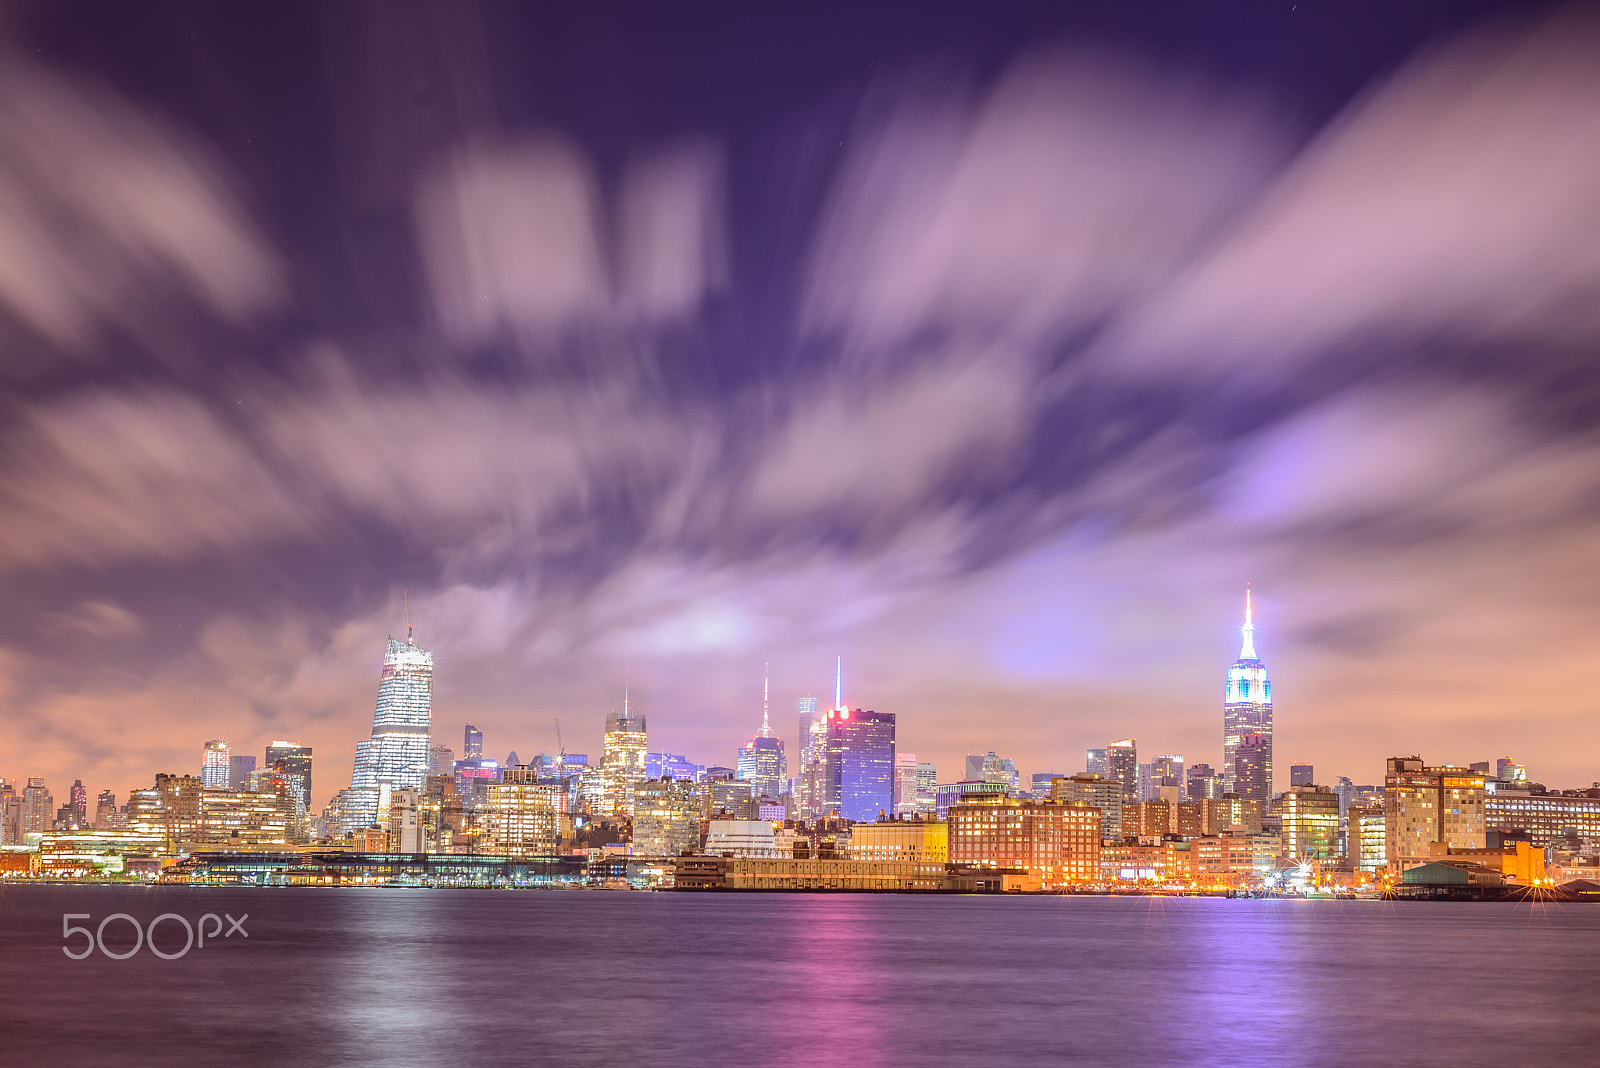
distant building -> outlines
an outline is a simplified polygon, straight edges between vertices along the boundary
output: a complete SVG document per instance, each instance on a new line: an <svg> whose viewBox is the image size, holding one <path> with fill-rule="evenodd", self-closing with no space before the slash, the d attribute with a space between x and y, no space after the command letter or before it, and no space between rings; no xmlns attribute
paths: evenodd
<svg viewBox="0 0 1600 1068"><path fill-rule="evenodd" d="M29 777L26 786L22 792L22 803L19 842L22 836L31 833L44 833L50 831L55 809L53 796L41 777Z"/></svg>
<svg viewBox="0 0 1600 1068"><path fill-rule="evenodd" d="M870 822L893 808L893 774L895 763L895 714L862 709L836 708L827 713L824 788L829 811L853 821Z"/></svg>
<svg viewBox="0 0 1600 1068"><path fill-rule="evenodd" d="M1265 803L1271 797L1272 743L1270 736L1257 733L1241 733L1236 736L1231 747L1233 756L1233 771L1230 781L1232 788L1229 792L1237 793L1241 798Z"/></svg>
<svg viewBox="0 0 1600 1068"><path fill-rule="evenodd" d="M1263 827L1264 802L1258 800L1241 798L1236 794L1224 794L1221 798L1208 799L1198 803L1202 833L1210 835L1223 834L1252 835L1261 834Z"/></svg>
<svg viewBox="0 0 1600 1068"><path fill-rule="evenodd" d="M254 755L244 754L230 754L229 761L228 788L235 790L246 790L251 772L256 770L256 759Z"/></svg>
<svg viewBox="0 0 1600 1068"><path fill-rule="evenodd" d="M483 745L483 733L472 724L466 723L464 729L462 760L481 760L484 754Z"/></svg>
<svg viewBox="0 0 1600 1068"><path fill-rule="evenodd" d="M700 790L691 780L654 779L636 783L634 791L633 835L632 852L637 856L675 856L699 850L702 813Z"/></svg>
<svg viewBox="0 0 1600 1068"><path fill-rule="evenodd" d="M937 820L902 820L862 823L853 827L848 850L850 859L870 861L906 861L944 863L949 859L948 823Z"/></svg>
<svg viewBox="0 0 1600 1068"><path fill-rule="evenodd" d="M1176 800L1187 800L1184 756L1180 754L1163 754L1155 757L1149 764L1149 797L1154 798L1168 796L1162 793L1162 787L1173 786L1177 788Z"/></svg>
<svg viewBox="0 0 1600 1068"><path fill-rule="evenodd" d="M1292 786L1279 797L1278 804L1285 855L1290 860L1303 861L1315 858L1330 859L1339 856L1339 799L1337 794L1321 786L1307 784Z"/></svg>
<svg viewBox="0 0 1600 1068"><path fill-rule="evenodd" d="M737 777L751 783L753 793L757 796L779 797L787 790L788 764L782 740L776 736L770 725L767 682L764 678L764 687L762 724L754 736L740 749L737 760Z"/></svg>
<svg viewBox="0 0 1600 1068"><path fill-rule="evenodd" d="M918 762L915 753L896 752L891 813L897 815L910 815L922 812L918 782Z"/></svg>
<svg viewBox="0 0 1600 1068"><path fill-rule="evenodd" d="M820 810L823 788L822 781L825 758L825 718L819 714L819 699L814 696L805 696L798 699L797 765L794 789L797 811L801 818L809 819L826 814Z"/></svg>
<svg viewBox="0 0 1600 1068"><path fill-rule="evenodd" d="M917 769L918 810L925 815L935 812L938 778L937 765L926 762L918 762Z"/></svg>
<svg viewBox="0 0 1600 1068"><path fill-rule="evenodd" d="M1383 806L1353 805L1347 809L1346 817L1348 829L1347 854L1358 869L1375 875L1386 870L1386 833Z"/></svg>
<svg viewBox="0 0 1600 1068"><path fill-rule="evenodd" d="M503 768L500 781L489 785L486 804L482 813L485 847L495 855L522 857L555 855L558 851L563 828L563 818L567 813L568 792L560 784L540 782L536 770L525 766Z"/></svg>
<svg viewBox="0 0 1600 1068"><path fill-rule="evenodd" d="M98 829L114 829L118 827L120 822L114 793L110 790L103 790L98 794L93 826Z"/></svg>
<svg viewBox="0 0 1600 1068"><path fill-rule="evenodd" d="M1006 797L1006 791L1004 785L975 781L965 781L951 784L941 784L936 787L935 816L939 819L946 819L949 808L972 796L987 798Z"/></svg>
<svg viewBox="0 0 1600 1068"><path fill-rule="evenodd" d="M213 788L226 788L229 784L229 746L224 740L212 740L205 743L201 773L202 787Z"/></svg>
<svg viewBox="0 0 1600 1068"><path fill-rule="evenodd" d="M1271 796L1273 782L1272 740L1273 736L1273 711L1271 685L1267 669L1256 653L1251 595L1247 589L1245 618L1240 656L1228 670L1223 715L1223 767L1224 791L1265 801ZM1247 735L1253 737L1251 762L1245 766L1253 776L1253 781L1246 786L1239 783L1238 749Z"/></svg>
<svg viewBox="0 0 1600 1068"><path fill-rule="evenodd" d="M454 776L455 757L453 748L442 745L431 745L429 751L429 776Z"/></svg>
<svg viewBox="0 0 1600 1068"><path fill-rule="evenodd" d="M750 782L734 778L732 774L720 774L713 776L710 769L698 785L701 817L705 819L721 816L739 819L757 819L756 796ZM725 772L729 769L715 769Z"/></svg>
<svg viewBox="0 0 1600 1068"><path fill-rule="evenodd" d="M706 770L704 765L694 763L681 754L673 754L659 752L646 754L646 778L670 777L674 779L699 780Z"/></svg>
<svg viewBox="0 0 1600 1068"><path fill-rule="evenodd" d="M1091 748L1086 750L1086 773L1094 774L1107 779L1111 778L1107 750L1103 748Z"/></svg>
<svg viewBox="0 0 1600 1068"><path fill-rule="evenodd" d="M1123 783L1124 804L1136 804L1139 800L1139 776L1136 739L1128 738L1111 743L1106 750L1106 757L1109 774L1104 777Z"/></svg>
<svg viewBox="0 0 1600 1068"><path fill-rule="evenodd" d="M275 740L265 748L265 771L298 777L302 796L302 811L311 811L313 750L297 741ZM431 689L431 674L428 682Z"/></svg>
<svg viewBox="0 0 1600 1068"><path fill-rule="evenodd" d="M1039 772L1032 775L1029 782L1029 796L1035 799L1048 799L1051 795L1052 784L1055 779L1068 777L1068 773L1062 772Z"/></svg>
<svg viewBox="0 0 1600 1068"><path fill-rule="evenodd" d="M1414 866L1431 861L1434 842L1450 847L1485 848L1485 779L1466 768L1450 766L1426 767L1420 757L1407 758L1393 757L1387 761L1384 804L1387 868L1391 875L1399 875Z"/></svg>
<svg viewBox="0 0 1600 1068"><path fill-rule="evenodd" d="M380 806L387 790L406 788L421 789L429 771L431 736L431 705L434 662L432 653L415 644L409 622L405 642L388 637L378 691L371 737L358 743L351 779L351 789L374 789ZM310 770L302 773L306 794L306 807L310 806ZM270 746L265 757L269 768L280 761ZM374 809L370 822L380 814Z"/></svg>
<svg viewBox="0 0 1600 1068"><path fill-rule="evenodd" d="M240 850L285 847L295 836L295 813L293 801L269 792L236 791L224 786L202 789L199 800L199 822L198 841Z"/></svg>
<svg viewBox="0 0 1600 1068"><path fill-rule="evenodd" d="M1525 767L1513 761L1508 757L1501 757L1496 762L1495 778L1502 782L1509 782L1526 781L1527 776Z"/></svg>
<svg viewBox="0 0 1600 1068"><path fill-rule="evenodd" d="M969 754L965 757L964 781L982 781L1004 785L1010 791L1014 791L1018 785L1019 774L1012 759L999 757L992 750L983 755Z"/></svg>
<svg viewBox="0 0 1600 1068"><path fill-rule="evenodd" d="M1197 763L1186 768L1187 796L1190 800L1199 801L1221 797L1224 792L1222 779L1215 772L1211 765L1204 763Z"/></svg>
<svg viewBox="0 0 1600 1068"><path fill-rule="evenodd" d="M604 816L626 816L633 812L633 797L635 786L646 779L647 724L644 712L633 708L625 692L624 708L620 714L613 709L607 716L601 769L604 785L602 807Z"/></svg>
<svg viewBox="0 0 1600 1068"><path fill-rule="evenodd" d="M1314 765L1298 763L1290 765L1290 786L1312 786L1315 782Z"/></svg>
<svg viewBox="0 0 1600 1068"><path fill-rule="evenodd" d="M1050 796L1052 800L1090 806L1099 810L1101 822L1102 839L1120 839L1122 831L1124 799L1123 784L1114 780L1109 780L1093 773L1080 774L1055 780L1052 784Z"/></svg>
<svg viewBox="0 0 1600 1068"><path fill-rule="evenodd" d="M990 798L971 797L951 807L948 817L950 863L962 866L1023 869L1042 889L1100 881L1100 812L1086 806L1049 801L1019 801L997 795Z"/></svg>
<svg viewBox="0 0 1600 1068"><path fill-rule="evenodd" d="M708 821L706 841L703 852L709 856L722 856L771 858L779 856L773 823L767 820L713 819Z"/></svg>

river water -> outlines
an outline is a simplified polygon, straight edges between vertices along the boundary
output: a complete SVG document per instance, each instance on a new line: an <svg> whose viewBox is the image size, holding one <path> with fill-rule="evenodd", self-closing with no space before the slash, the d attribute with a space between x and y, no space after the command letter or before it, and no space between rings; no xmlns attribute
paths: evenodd
<svg viewBox="0 0 1600 1068"><path fill-rule="evenodd" d="M0 1045L8 1063L44 1065L850 1065L1349 1065L1589 1065L1600 1061L1600 906L1581 904L1425 903L1068 897L698 894L580 891L373 890L11 887L0 890ZM187 931L173 918L154 926L155 956L147 943L120 961L135 945L133 926L120 912L146 926L163 913L202 923L208 939L181 955ZM91 936L61 936L66 913L105 943L76 961Z"/></svg>

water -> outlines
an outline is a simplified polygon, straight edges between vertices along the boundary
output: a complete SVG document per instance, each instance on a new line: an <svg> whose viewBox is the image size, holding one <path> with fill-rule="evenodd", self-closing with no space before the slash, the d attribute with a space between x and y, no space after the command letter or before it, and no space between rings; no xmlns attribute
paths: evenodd
<svg viewBox="0 0 1600 1068"><path fill-rule="evenodd" d="M0 1033L8 1063L51 1065L849 1065L1024 1065L1078 1062L1112 1065L1474 1065L1595 1063L1600 1043L1600 907L1592 905L854 895L708 895L622 892L9 887L0 891ZM245 930L169 961L143 950L126 960L65 958L61 915L91 913L90 927L114 911L148 922L160 913L248 915ZM156 930L157 947L174 954L185 944L183 928L167 920ZM132 928L118 919L103 934L113 953L133 946Z"/></svg>

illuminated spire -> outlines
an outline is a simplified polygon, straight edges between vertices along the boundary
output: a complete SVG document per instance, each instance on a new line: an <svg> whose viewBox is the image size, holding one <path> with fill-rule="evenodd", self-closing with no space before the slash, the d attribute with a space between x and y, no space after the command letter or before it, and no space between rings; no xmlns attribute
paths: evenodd
<svg viewBox="0 0 1600 1068"><path fill-rule="evenodd" d="M763 708L763 723L757 737L766 738L771 738L772 734L769 719L770 671L770 663L764 663Z"/></svg>
<svg viewBox="0 0 1600 1068"><path fill-rule="evenodd" d="M1247 582L1245 622L1242 628L1242 646L1239 660L1255 660L1259 659L1254 647L1254 630L1251 588Z"/></svg>
<svg viewBox="0 0 1600 1068"><path fill-rule="evenodd" d="M834 709L842 709L842 655L836 660L836 675L835 696Z"/></svg>
<svg viewBox="0 0 1600 1068"><path fill-rule="evenodd" d="M403 588L403 600L404 614L407 627L407 645L414 647L413 632L409 616L408 590Z"/></svg>
<svg viewBox="0 0 1600 1068"><path fill-rule="evenodd" d="M629 690L628 667L629 666L625 665L625 690L624 719L629 718Z"/></svg>

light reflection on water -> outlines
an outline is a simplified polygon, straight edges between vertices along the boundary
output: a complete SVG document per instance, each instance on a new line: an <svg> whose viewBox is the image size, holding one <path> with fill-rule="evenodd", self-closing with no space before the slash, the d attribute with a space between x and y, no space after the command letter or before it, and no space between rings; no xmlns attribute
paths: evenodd
<svg viewBox="0 0 1600 1068"><path fill-rule="evenodd" d="M186 1063L349 1065L902 1065L1100 1061L1116 1065L1178 1065L1590 1063L1600 1032L1592 1007L1600 990L1600 907L1561 905L835 895L691 895L583 892L128 889L25 888L0 893L0 960L7 971L0 1026L16 1063L148 1065ZM198 914L248 911L250 939L233 938L169 963L143 953L127 961L68 961L61 953L61 913Z"/></svg>

